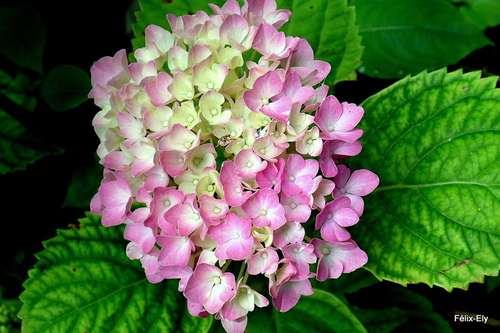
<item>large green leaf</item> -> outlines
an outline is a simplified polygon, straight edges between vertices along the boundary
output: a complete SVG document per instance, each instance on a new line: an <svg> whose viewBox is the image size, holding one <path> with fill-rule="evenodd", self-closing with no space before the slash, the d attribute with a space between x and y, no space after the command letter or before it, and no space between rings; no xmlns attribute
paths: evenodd
<svg viewBox="0 0 500 333"><path fill-rule="evenodd" d="M87 165L82 165L74 170L70 184L67 191L65 199L61 207L89 207L92 197L97 193L99 185L103 176L103 166L96 161L95 164L91 166Z"/></svg>
<svg viewBox="0 0 500 333"><path fill-rule="evenodd" d="M40 139L33 134L24 126L6 112L0 109L0 174L5 174L25 169L27 165L33 163L44 156L62 153L61 149L47 145ZM1 104L9 106L10 105L17 107L15 104L4 96L0 96Z"/></svg>
<svg viewBox="0 0 500 333"><path fill-rule="evenodd" d="M443 69L430 73L424 72L414 77L407 77L366 100L362 105L365 109L365 116L360 126L366 130L363 140L364 148L352 167L370 169L380 176L380 186L367 198L363 220L351 230L353 237L368 254L369 261L366 267L378 277L402 284L423 282L429 285L437 285L449 290L455 287L466 288L470 282L481 282L485 275L497 276L500 266L500 90L495 88L497 77L481 78L479 72L463 74L459 71L448 73Z"/></svg>
<svg viewBox="0 0 500 333"><path fill-rule="evenodd" d="M500 1L496 0L448 0L457 5L462 13L469 17L473 20L482 28L494 27L500 24Z"/></svg>
<svg viewBox="0 0 500 333"><path fill-rule="evenodd" d="M356 80L356 74L355 70L361 65L361 56L363 52L363 48L360 44L362 39L358 34L358 28L355 24L356 19L355 8L351 6L347 6L347 0L337 0L331 1L319 0L309 1L287 0L278 1L278 8L287 8L292 11L292 15L288 23L282 28L288 35L295 36L307 39L315 52L315 58L321 60L329 62L332 66L332 70L327 78L327 84L333 84L346 80Z"/></svg>
<svg viewBox="0 0 500 333"><path fill-rule="evenodd" d="M71 65L59 65L48 72L48 73L43 79L41 86L41 96L44 100L53 110L58 111L73 109L87 100L88 91L92 88L90 78L87 72L77 66Z"/></svg>
<svg viewBox="0 0 500 333"><path fill-rule="evenodd" d="M24 304L19 316L23 319L23 332L28 333L34 332L77 333L85 332L100 333L123 332L174 333L183 332L196 333L208 331L212 321L211 317L204 319L192 316L187 313L184 297L177 290L177 280L156 284L149 283L144 276L144 271L138 261L131 261L125 254L125 242L123 238L123 227L104 228L98 217L90 215L81 222L80 227L67 230L59 230L56 237L45 242L45 250L37 255L39 261L33 270L29 271L29 278L24 284L25 290L20 297Z"/></svg>
<svg viewBox="0 0 500 333"><path fill-rule="evenodd" d="M313 333L319 333L328 332L337 333L344 332L348 333L355 332L366 332L366 329L345 304L332 294L316 288L313 295L309 296L302 296L297 305L287 312L283 313L278 313L274 317L278 333L300 333L304 332Z"/></svg>
<svg viewBox="0 0 500 333"><path fill-rule="evenodd" d="M395 332L442 333L452 333L453 331L445 318L444 318L433 309L433 305L427 298L408 289L394 284L387 284L382 287L374 288L368 288L359 292L354 298L360 300L373 309L353 307L353 312L371 333Z"/></svg>
<svg viewBox="0 0 500 333"><path fill-rule="evenodd" d="M483 34L481 28L464 14L455 6L444 0L351 0L350 3L356 7L357 21L360 27L359 33L363 38L363 44L366 48L362 59L363 65L359 71L373 77L384 78L400 78L410 74L416 74L424 70L431 70L456 63L476 49L491 43Z"/></svg>
<svg viewBox="0 0 500 333"><path fill-rule="evenodd" d="M21 67L33 70L41 74L42 72L42 60L45 41L45 28L43 24L41 16L34 7L25 4L19 5L10 5L0 4L0 52L8 59Z"/></svg>
<svg viewBox="0 0 500 333"><path fill-rule="evenodd" d="M247 328L247 332L273 333L322 333L326 332L337 333L366 332L365 328L348 307L348 306L333 294L320 289L314 289L314 294L310 296L302 296L297 305L288 311L283 313L268 308L258 309L249 314L249 319Z"/></svg>

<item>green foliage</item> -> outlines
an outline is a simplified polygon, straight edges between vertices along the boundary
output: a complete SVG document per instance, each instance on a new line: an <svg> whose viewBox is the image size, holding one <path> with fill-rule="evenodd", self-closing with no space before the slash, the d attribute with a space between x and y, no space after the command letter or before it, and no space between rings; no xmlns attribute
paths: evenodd
<svg viewBox="0 0 500 333"><path fill-rule="evenodd" d="M306 332L310 333L333 332L337 333L344 332L348 333L353 332L367 332L362 324L345 304L332 294L319 289L315 289L314 294L306 297L302 297L301 301L293 308L288 312L275 315L274 317L277 328L276 332L297 333Z"/></svg>
<svg viewBox="0 0 500 333"><path fill-rule="evenodd" d="M465 15L472 19L478 26L484 29L490 27L496 26L500 24L500 1L496 0L448 0L450 1L458 6L460 11Z"/></svg>
<svg viewBox="0 0 500 333"><path fill-rule="evenodd" d="M288 313L280 313L268 307L249 313L248 332L388 332L392 331L451 332L450 326L434 309L426 298L402 287L419 282L446 289L465 288L472 282L482 282L487 275L496 276L500 267L500 181L500 94L494 77L482 79L479 73L448 72L444 69L406 77L362 103L365 109L363 151L349 166L366 168L378 174L381 180L380 187L365 199L365 212L359 224L349 229L354 239L370 256L366 268L323 283L314 282L315 295L304 297ZM44 242L45 249L36 255L38 262L29 273L21 299L24 304L20 313L25 332L193 332L224 332L219 323L212 325L213 318L202 319L188 315L185 300L175 279L152 285L147 281L139 260L131 261L126 255L123 227L103 228L98 217L89 214L70 230L59 230L56 237ZM483 33L484 29L500 24L500 3L495 0L332 0L278 0L278 8L291 8L293 15L283 29L288 35L306 38L314 49L316 58L329 62L333 68L326 84L356 79L356 70L375 78L397 78L454 64L473 51L490 43ZM46 104L53 111L71 110L85 101L90 87L88 73L72 65L57 66L44 75L42 68L45 31L37 13L30 8L0 5L0 54L16 66L0 71L0 175L20 170L46 155L63 153L35 136L15 115L19 111L39 112L38 106ZM183 15L202 10L212 12L205 0L139 0L140 10L133 25L133 50L144 46L144 29L151 23L170 29L165 14ZM101 167L83 165L75 169L63 207L86 207L102 176ZM350 305L348 294L363 294L363 290L378 286L382 278L396 283L377 296L371 309ZM500 283L498 278L487 278L488 291L492 292ZM221 7L225 0L211 1Z"/></svg>
<svg viewBox="0 0 500 333"><path fill-rule="evenodd" d="M78 67L71 65L61 65L52 69L44 78L41 85L41 96L48 105L55 111L61 111L75 108L76 107L84 102L88 99L87 95L91 88L89 73Z"/></svg>
<svg viewBox="0 0 500 333"><path fill-rule="evenodd" d="M61 149L54 147L48 146L41 140L31 132L17 120L4 111L0 109L0 175L9 173L25 169L27 165L33 163L44 156L63 153Z"/></svg>
<svg viewBox="0 0 500 333"><path fill-rule="evenodd" d="M376 291L370 290L370 294L362 290L356 297L372 297L371 303L375 303L377 309L371 309L367 308L363 309L355 307L352 310L363 324L368 327L370 332L390 332L394 331L403 332L417 332L421 333L425 332L432 333L436 332L445 333L451 333L453 332L448 323L444 318L436 313L433 308L433 304L426 298L414 292L400 286L394 285L386 285Z"/></svg>
<svg viewBox="0 0 500 333"><path fill-rule="evenodd" d="M297 305L287 312L281 313L276 310L271 311L267 308L254 310L249 316L247 332L273 333L293 333L306 332L311 333L336 332L367 332L367 330L343 301L333 294L320 289L314 289L314 294L310 296L302 296Z"/></svg>
<svg viewBox="0 0 500 333"><path fill-rule="evenodd" d="M68 230L59 230L57 236L44 242L45 250L37 254L38 262L33 270L29 271L29 278L24 284L25 290L20 297L24 304L19 316L23 319L24 332L87 332L98 333L123 332L200 333L207 331L211 324L211 318L203 319L191 316L187 311L183 295L177 291L177 281L171 280L167 283L153 284L147 281L139 261L131 261L126 255L124 250L126 242L123 238L123 227L105 228L100 223L100 218L89 214L86 219L80 219L81 225Z"/></svg>
<svg viewBox="0 0 500 333"><path fill-rule="evenodd" d="M485 275L497 275L500 267L500 224L500 149L500 90L495 88L497 77L481 78L478 72L463 74L460 70L448 74L445 69L406 78L367 99L362 105L366 112L361 125L366 131L364 135L364 149L357 159L356 168L367 168L378 174L381 180L379 188L366 199L364 218L353 231L353 236L368 253L370 260L366 267L378 277L403 284L423 282L429 285L437 285L449 290L453 288L466 288L470 282L481 282Z"/></svg>
<svg viewBox="0 0 500 333"><path fill-rule="evenodd" d="M0 287L0 333L16 333L21 331L17 328L15 328L19 326L20 320L17 316L17 314L21 308L22 302L18 299L4 299L2 296L2 290Z"/></svg>
<svg viewBox="0 0 500 333"><path fill-rule="evenodd" d="M37 99L33 95L33 91L36 87L37 83L32 83L26 72L20 71L14 74L14 76L12 77L4 71L0 69L0 93L6 96L12 101L23 108L25 110L30 111L30 112L34 110L37 104Z"/></svg>
<svg viewBox="0 0 500 333"><path fill-rule="evenodd" d="M7 59L0 72L0 175L22 170L28 165L47 155L64 153L62 149L47 143L33 133L27 126L33 115L25 115L26 111L33 113L37 111L47 114L52 110L57 111L72 109L80 105L87 100L87 96L91 87L89 73L73 65L61 65L53 68L44 76L42 64L45 42L45 29L40 14L31 6L0 5L0 54ZM41 98L49 108L38 102ZM47 127L46 131L54 130Z"/></svg>
<svg viewBox="0 0 500 333"><path fill-rule="evenodd" d="M89 207L91 199L97 191L103 176L103 166L96 161L94 165L90 166L86 165L79 166L74 172L64 201L62 207Z"/></svg>
<svg viewBox="0 0 500 333"><path fill-rule="evenodd" d="M477 49L491 43L483 34L482 29L475 22L471 20L458 8L443 0L424 0L420 1L406 0L351 0L350 4L356 7L357 24L359 25L363 44L366 48L362 59L363 64L359 71L372 77L385 78L401 78L409 74L416 74L426 69L432 70L455 63Z"/></svg>
<svg viewBox="0 0 500 333"><path fill-rule="evenodd" d="M40 74L42 73L42 63L43 51L45 43L45 29L39 13L33 8L29 6L13 5L6 5L2 4L0 7L0 42L0 52L7 58L21 67L30 69Z"/></svg>
<svg viewBox="0 0 500 333"><path fill-rule="evenodd" d="M356 79L356 74L355 70L361 65L361 56L363 52L363 48L360 44L362 39L358 34L358 28L355 24L356 19L355 8L351 6L347 6L347 0L324 1L320 0L310 1L282 0L278 2L278 8L286 8L292 10L292 15L289 22L284 25L282 30L288 35L293 36L298 36L308 40L315 52L315 58L321 60L329 62L332 67L332 70L326 80L326 84L335 84L342 81ZM308 25L303 23L308 21Z"/></svg>

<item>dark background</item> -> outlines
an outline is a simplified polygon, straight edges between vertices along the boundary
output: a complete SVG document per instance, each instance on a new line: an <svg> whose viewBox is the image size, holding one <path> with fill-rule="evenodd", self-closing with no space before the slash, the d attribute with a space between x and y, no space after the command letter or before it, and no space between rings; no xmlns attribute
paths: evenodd
<svg viewBox="0 0 500 333"><path fill-rule="evenodd" d="M22 283L28 277L27 272L37 262L33 254L43 250L42 241L55 237L57 228L66 228L84 215L88 208L61 208L74 170L83 165L93 166L95 160L94 153L99 142L91 125L92 118L99 109L89 100L73 110L55 112L39 101L36 111L30 113L20 110L7 110L31 131L47 143L64 149L64 154L44 157L24 170L0 177L2 212L0 235L1 266L0 281L4 298L17 298L22 291ZM116 1L101 1L90 0L82 2L25 1L22 6L34 6L40 13L46 28L46 38L43 67L45 73L59 64L72 64L88 71L93 62L104 56L111 56L121 49L132 50L130 42L132 35L130 24L135 20L133 13L137 6L132 0ZM457 323L452 320L456 310L488 316L500 320L499 288L491 293L487 293L485 284L471 284L468 291L454 290L450 293L440 288L421 285L412 285L407 288L428 298L434 306L434 310L447 320L456 332L489 332L500 331L500 327L496 328L482 324ZM476 51L449 69L480 70L500 75L500 27L486 30L487 36L496 44ZM396 81L376 79L359 74L357 81L339 83L335 88L335 94L340 101L347 101L358 104L368 97ZM382 282L350 296L349 300L358 307L383 308L392 306L385 296L401 287L388 282ZM6 69L14 65L0 55L0 67ZM97 189L98 184L88 184L90 190Z"/></svg>

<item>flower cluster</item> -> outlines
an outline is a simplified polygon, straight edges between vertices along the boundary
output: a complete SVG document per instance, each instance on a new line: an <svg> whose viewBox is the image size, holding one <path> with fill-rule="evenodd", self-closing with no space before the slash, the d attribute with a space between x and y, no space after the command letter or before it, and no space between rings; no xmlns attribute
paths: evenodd
<svg viewBox="0 0 500 333"><path fill-rule="evenodd" d="M146 46L135 51L135 62L129 64L125 50L95 62L91 69L93 87L89 95L102 110L95 116L93 124L100 139L98 154L105 169L102 183L91 204L91 212L102 215L102 222L106 227L125 223L124 238L130 241L126 250L130 259L139 259L150 282L157 283L165 279L180 279L178 288L187 298L190 314L203 317L214 313L228 332L244 332L248 311L269 305L269 299L251 287L251 279L265 279L272 302L279 311L287 311L297 303L301 295L313 294L310 277L322 281L354 270L367 263L367 256L352 239L346 228L357 223L364 207L362 198L378 186L378 176L367 170L352 171L340 163L342 159L356 155L362 150L358 140L363 133L357 126L364 113L362 107L339 101L321 83L330 71L329 63L314 59L313 50L305 39L287 36L278 30L291 16L290 10L277 10L275 0L247 0L241 8L235 0L229 0L221 7L210 5L215 14L209 15L204 12L182 16L167 15L172 32L151 24L145 31Z"/></svg>

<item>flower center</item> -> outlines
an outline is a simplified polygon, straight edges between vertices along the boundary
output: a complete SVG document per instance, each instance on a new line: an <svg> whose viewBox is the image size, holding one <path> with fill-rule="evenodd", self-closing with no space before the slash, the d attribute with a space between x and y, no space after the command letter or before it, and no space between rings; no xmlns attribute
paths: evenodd
<svg viewBox="0 0 500 333"><path fill-rule="evenodd" d="M329 255L330 253L330 249L326 247L321 250L321 251L323 255Z"/></svg>
<svg viewBox="0 0 500 333"><path fill-rule="evenodd" d="M260 214L262 216L266 216L267 214L267 210L263 209L261 209Z"/></svg>
<svg viewBox="0 0 500 333"><path fill-rule="evenodd" d="M221 284L222 281L221 280L220 276L215 276L213 279L213 283L217 285Z"/></svg>

